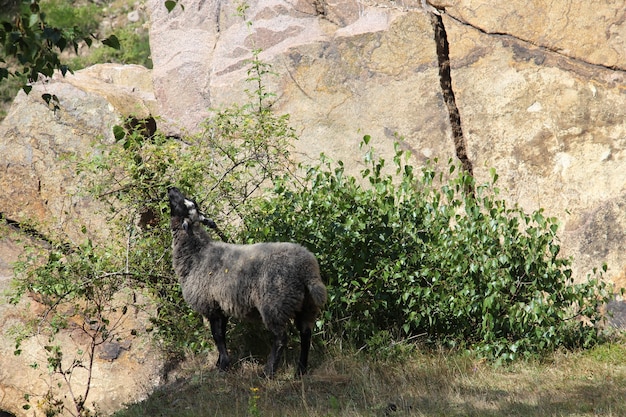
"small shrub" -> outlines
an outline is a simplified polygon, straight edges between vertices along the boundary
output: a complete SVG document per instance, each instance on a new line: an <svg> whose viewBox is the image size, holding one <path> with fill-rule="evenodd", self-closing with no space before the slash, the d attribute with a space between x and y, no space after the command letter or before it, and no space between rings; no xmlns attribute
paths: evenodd
<svg viewBox="0 0 626 417"><path fill-rule="evenodd" d="M598 308L610 297L610 289L601 279L601 272L581 284L573 284L570 260L559 257L557 219L546 217L542 209L529 214L517 207L509 208L495 187L497 176L492 170L493 183L476 186L473 179L450 163L446 172L452 178L447 181L434 164L427 165L418 176L414 168L407 164L403 152L397 149L394 159L395 175L384 174L385 160L374 158L372 149L365 153L365 167L359 178L346 174L342 162L332 163L323 157L320 164L308 167L303 187L296 187L287 180L276 185L271 195L260 203L258 211L245 217L246 226L244 238L248 241L280 240L301 242L318 255L323 276L329 287L329 301L321 329L328 339L340 338L361 345L377 345L372 339L382 331L406 337L424 335L427 340L452 346L468 346L485 356L505 360L551 351L559 346L588 346L598 341L599 334L596 325L602 318ZM466 189L476 189L475 196L466 194ZM362 145L369 143L367 135Z"/></svg>
<svg viewBox="0 0 626 417"><path fill-rule="evenodd" d="M66 414L84 417L94 415L96 408L88 406L91 384L77 384L75 380L79 374L91 380L95 367L96 350L99 346L125 336L120 330L128 309L136 305L131 294L121 297L121 291L125 288L126 274L117 272L108 272L117 253L108 251L113 247L95 249L91 241L87 241L74 249L57 243L49 250L33 247L29 247L24 257L16 265L16 271L19 278L14 281L14 291L11 301L16 303L26 292L46 308L37 319L36 325L17 330L14 334L16 343L14 354L21 355L21 343L28 337L36 335L43 336L43 353L48 364L40 376L50 378L49 388L46 393L27 393L24 409L30 409L30 400L37 398L37 404L50 416ZM80 334L81 345L77 351L63 350L57 338L60 331L67 330ZM32 367L37 370L40 364L34 363Z"/></svg>

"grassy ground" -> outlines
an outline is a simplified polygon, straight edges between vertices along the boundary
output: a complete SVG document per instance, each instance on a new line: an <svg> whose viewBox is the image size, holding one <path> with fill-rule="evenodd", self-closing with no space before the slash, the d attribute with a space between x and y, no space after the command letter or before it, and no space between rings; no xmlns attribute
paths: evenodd
<svg viewBox="0 0 626 417"><path fill-rule="evenodd" d="M115 417L154 416L448 416L525 416L626 416L626 343L621 342L602 346L586 352L558 353L543 362L522 362L506 367L499 367L458 354L412 352L404 361L375 360L361 353L330 355L318 359L309 375L298 381L291 376L293 369L288 367L274 381L259 377L260 365L245 361L238 363L233 371L225 374L215 371L212 365L215 358L197 358L183 364L179 379L156 392L145 401L130 406Z"/></svg>

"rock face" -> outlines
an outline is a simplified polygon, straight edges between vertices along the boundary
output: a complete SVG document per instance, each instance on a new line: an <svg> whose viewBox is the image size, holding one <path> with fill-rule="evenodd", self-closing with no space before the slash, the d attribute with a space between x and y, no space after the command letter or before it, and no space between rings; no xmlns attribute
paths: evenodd
<svg viewBox="0 0 626 417"><path fill-rule="evenodd" d="M620 209L626 183L624 152L626 144L626 1L596 1L593 7L574 1L541 4L518 1L445 0L429 2L442 11L450 48L452 79L470 157L478 180L487 180L490 166L498 170L503 197L529 210L541 207L562 221L563 252L574 256L576 279L585 279L587 272L607 261L610 276L619 281L626 259L621 231L626 220ZM269 88L278 93L274 109L288 113L301 138L296 149L314 158L320 151L344 160L353 170L359 165L353 150L364 132L372 136L380 153L389 155L395 132L402 136L401 145L411 150L417 161L436 156L444 160L455 155L448 118L439 83L434 33L429 18L419 1L384 2L304 0L295 3L272 0L251 1L244 15L236 15L232 2L192 0L169 15L159 0L150 0L151 45L155 59L154 79L161 112L178 121L185 130L194 131L207 112L200 111L182 115L182 110L168 105L183 87L195 91L193 109L203 109L245 99L247 61L255 48L262 48L261 59L272 64L277 77L268 79ZM194 55L193 64L202 66L201 73L186 77L185 51L198 41L207 53Z"/></svg>
<svg viewBox="0 0 626 417"><path fill-rule="evenodd" d="M621 286L626 260L623 235L625 220L622 208L625 193L626 99L625 44L626 2L600 2L593 10L575 2L562 2L545 10L525 11L521 5L511 10L513 2L492 6L460 1L448 10L450 16L446 21L451 48L451 57L457 100L465 126L470 155L475 167L496 167L501 177L500 185L509 199L530 210L545 207L550 215L556 215L564 224L562 235L564 252L575 257L575 276L581 281L589 270L606 262L609 267L609 276Z"/></svg>
<svg viewBox="0 0 626 417"><path fill-rule="evenodd" d="M80 225L85 224L106 234L106 224L94 212L94 203L73 193L78 185L73 170L69 168L65 157L71 155L81 160L96 142L109 143L113 141L112 127L128 114L143 118L154 113L154 98L150 71L138 66L98 65L63 78L57 77L35 86L28 96L22 93L17 96L7 117L0 126L0 214L18 223L28 223L29 219L42 220L40 233L47 234L62 230L77 242L82 240ZM3 223L0 227L0 359L0 410L24 416L25 394L32 395L30 415L44 415L40 401L50 387L55 387L58 381L48 375L44 346L46 342L44 336L27 338L22 344L22 354L14 357L15 331L25 327L42 306L26 296L17 306L9 305L4 294L9 290L12 277L12 264L23 250L22 245L26 238ZM144 332L149 320L146 313L135 312L126 316L118 330L121 339L101 346L97 349L91 390L87 406L95 402L101 411L108 414L120 408L124 403L139 400L159 383L163 360ZM84 335L75 327L57 336L67 355L85 348ZM58 97L58 109L54 110L52 101L50 107L40 98L44 92ZM74 384L84 384L87 373L79 371L73 374Z"/></svg>
<svg viewBox="0 0 626 417"><path fill-rule="evenodd" d="M364 133L371 135L377 151L388 159L395 140L412 153L416 165L433 156L445 161L456 156L450 124L440 85L439 62L430 12L417 0L384 1L328 0L255 0L245 3L226 0L183 0L184 7L167 13L163 0L148 0L153 73L136 66L101 65L36 86L28 97L20 93L0 129L0 213L13 220L48 219L48 231L61 226L71 235L76 229L67 219L107 229L92 213L91 202L72 195L76 179L60 160L65 155L84 155L95 141L112 142L111 127L126 115L162 117L158 127L174 135L197 131L211 108L249 100L246 90L254 95L254 84L246 81L254 49L261 49L259 59L272 65L275 76L267 75L264 81L269 91L276 93L273 110L288 114L301 139L294 145L302 160L323 153L342 160L353 173L361 166L356 147ZM564 255L573 256L575 278L581 281L592 268L608 263L608 279L626 287L626 0L599 0L590 4L569 0L546 2L467 0L434 0L427 2L441 10L449 44L452 84L460 114L469 156L479 181L487 181L491 166L498 170L502 197L531 211L540 207L562 221L561 237ZM128 391L118 391L105 381L118 381L122 367L141 377L127 384L135 388L151 377L156 361L134 368L140 361L135 342L105 348L102 358L101 398L110 410L131 398ZM0 409L5 408L5 398L18 396L8 411L18 413L25 381L37 379L31 373L18 383L15 358L0 356ZM12 350L6 328L18 314L5 305L0 305L3 352ZM8 265L18 250L3 241L0 251L5 286L10 275ZM40 98L43 92L59 97L59 110L50 109Z"/></svg>
<svg viewBox="0 0 626 417"><path fill-rule="evenodd" d="M557 53L562 56L594 65L623 71L625 66L624 56L626 49L626 4L623 0L611 1L599 1L591 7L583 2L568 0L557 2L534 2L530 5L520 1L493 1L455 0L445 9L458 23L470 25L486 34L504 35L516 38L523 42Z"/></svg>
<svg viewBox="0 0 626 417"><path fill-rule="evenodd" d="M277 94L276 110L291 114L292 124L303 139L295 146L309 155L316 156L323 151L334 157L351 155L363 135L367 134L387 144L380 149L388 154L395 133L400 132L405 138L403 145L420 158L434 156L452 156L453 148L449 140L447 114L440 97L436 52L430 19L423 12L405 12L388 4L365 6L355 1L289 3L278 0L251 2L243 17L236 14L236 2L210 1L188 1L184 10L179 8L167 15L161 0L149 0L148 5L151 15L151 46L153 55L155 91L163 115L177 121L182 130L194 131L207 114L206 109L237 101L248 100L243 90L255 88L246 80L253 49L262 48L260 59L270 63L278 76L266 76L267 88ZM196 43L203 44L202 48L186 61L188 48ZM176 107L168 104L180 96L185 91L184 105ZM186 68L201 65L201 69L188 77ZM198 23L198 15L208 16ZM343 161L354 165L357 161Z"/></svg>

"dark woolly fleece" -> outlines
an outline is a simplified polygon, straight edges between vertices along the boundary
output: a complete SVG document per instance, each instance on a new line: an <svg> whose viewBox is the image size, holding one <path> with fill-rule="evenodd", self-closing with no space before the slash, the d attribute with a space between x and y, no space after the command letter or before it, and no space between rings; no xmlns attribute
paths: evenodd
<svg viewBox="0 0 626 417"><path fill-rule="evenodd" d="M312 253L300 245L292 243L261 243L249 245L237 245L212 240L201 223L208 221L193 201L186 198L176 189L170 189L169 194L172 213L171 221L174 270L179 278L184 298L194 310L210 319L217 314L228 317L245 318L260 317L267 328L278 338L282 338L291 320L295 318L300 330L312 329L320 309L326 301L327 293L321 278L317 260Z"/></svg>

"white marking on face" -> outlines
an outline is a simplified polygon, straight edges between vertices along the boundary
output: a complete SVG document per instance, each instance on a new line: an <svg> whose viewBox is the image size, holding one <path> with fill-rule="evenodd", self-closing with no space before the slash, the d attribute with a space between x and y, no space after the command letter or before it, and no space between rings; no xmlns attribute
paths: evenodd
<svg viewBox="0 0 626 417"><path fill-rule="evenodd" d="M194 217L197 215L197 211L195 205L195 203L189 200L185 199L184 202L185 206L189 209L189 215L190 217Z"/></svg>

